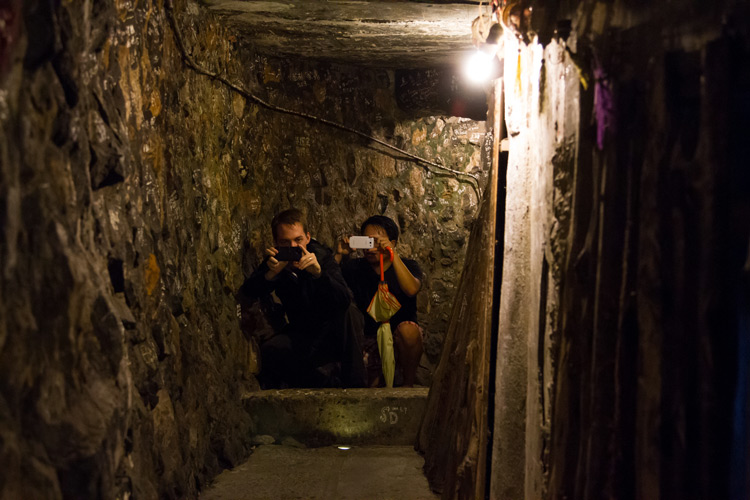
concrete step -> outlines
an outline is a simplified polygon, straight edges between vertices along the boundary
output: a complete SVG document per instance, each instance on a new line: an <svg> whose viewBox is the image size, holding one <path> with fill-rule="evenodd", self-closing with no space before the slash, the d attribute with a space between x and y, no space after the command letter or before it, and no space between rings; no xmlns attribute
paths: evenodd
<svg viewBox="0 0 750 500"><path fill-rule="evenodd" d="M414 445L426 404L428 388L394 388L390 389L292 389L259 391L244 396L244 407L253 418L255 435L262 442L288 442L290 437L307 447L319 447L337 444L360 445Z"/></svg>
<svg viewBox="0 0 750 500"><path fill-rule="evenodd" d="M249 460L233 469L222 472L208 489L201 493L200 500L285 500L296 499L319 500L439 500L439 496L430 491L427 481L422 472L424 461L414 450L412 446L354 446L344 451L332 446L302 449L283 445L269 445L257 447Z"/></svg>

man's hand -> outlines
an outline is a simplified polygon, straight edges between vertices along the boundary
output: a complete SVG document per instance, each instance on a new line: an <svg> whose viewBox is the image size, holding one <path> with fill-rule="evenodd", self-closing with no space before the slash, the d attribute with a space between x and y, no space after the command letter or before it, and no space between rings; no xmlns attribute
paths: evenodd
<svg viewBox="0 0 750 500"><path fill-rule="evenodd" d="M269 257L266 263L268 270L265 275L266 280L272 280L285 268L288 262L278 261L275 257L278 252L276 248L271 247L266 249L265 252Z"/></svg>
<svg viewBox="0 0 750 500"><path fill-rule="evenodd" d="M304 247L300 247L302 248L303 255L301 259L293 264L295 268L309 272L312 276L317 277L321 275L322 271L321 267L319 263L315 254L307 251Z"/></svg>

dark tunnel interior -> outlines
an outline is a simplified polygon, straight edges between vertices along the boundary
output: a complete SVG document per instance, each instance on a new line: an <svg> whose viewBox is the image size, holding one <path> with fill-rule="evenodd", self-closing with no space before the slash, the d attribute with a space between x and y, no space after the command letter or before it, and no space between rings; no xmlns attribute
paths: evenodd
<svg viewBox="0 0 750 500"><path fill-rule="evenodd" d="M628 0L354 0L83 0L0 0L0 499L373 498L648 500L750 500L750 6L746 0L643 2ZM293 325L311 325L334 307L355 309L364 325L346 323L371 348L376 376L361 383L342 382L346 358L315 364L319 381L301 375L297 384L270 378L268 347ZM402 320L369 319L366 304L373 292L352 283L360 263L376 289L378 262L363 250L341 256L341 238L368 233L361 224L371 216L387 216L398 228L395 257L385 257L402 297ZM289 207L302 211L308 245L291 265L275 268L267 249L285 246L271 220ZM299 321L279 280L290 280L290 291L309 285L304 320ZM490 80L472 84L464 71L469 56L481 57ZM378 345L375 329L391 323L393 347ZM335 352L350 350L359 364L363 346L336 340ZM419 338L411 387L408 347ZM262 287L246 285L257 274Z"/></svg>

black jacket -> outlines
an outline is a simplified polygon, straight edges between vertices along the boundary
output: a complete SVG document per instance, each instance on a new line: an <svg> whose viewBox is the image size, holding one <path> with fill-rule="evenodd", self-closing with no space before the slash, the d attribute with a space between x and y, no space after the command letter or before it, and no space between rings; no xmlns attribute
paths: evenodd
<svg viewBox="0 0 750 500"><path fill-rule="evenodd" d="M306 271L286 268L271 281L265 280L265 275L268 270L267 257L263 262L242 285L240 292L251 299L256 299L275 291L282 304L292 330L298 332L316 330L325 322L346 311L351 301L351 294L342 275L341 271L330 250L315 240L311 240L307 246L307 251L315 253L322 270L321 275L316 278Z"/></svg>

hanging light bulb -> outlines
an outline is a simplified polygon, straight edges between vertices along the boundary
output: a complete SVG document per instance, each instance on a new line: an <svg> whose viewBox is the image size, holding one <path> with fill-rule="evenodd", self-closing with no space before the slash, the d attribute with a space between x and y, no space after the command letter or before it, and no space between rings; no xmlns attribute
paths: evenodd
<svg viewBox="0 0 750 500"><path fill-rule="evenodd" d="M474 43L479 47L466 61L464 65L464 73L467 79L474 83L482 83L488 81L497 71L497 60L496 56L499 49L500 36L502 33L502 27L495 22L490 28L488 33L484 42Z"/></svg>
<svg viewBox="0 0 750 500"><path fill-rule="evenodd" d="M483 50L477 50L466 61L464 68L464 73L468 80L474 83L481 83L488 80L492 72L494 53L491 54Z"/></svg>

